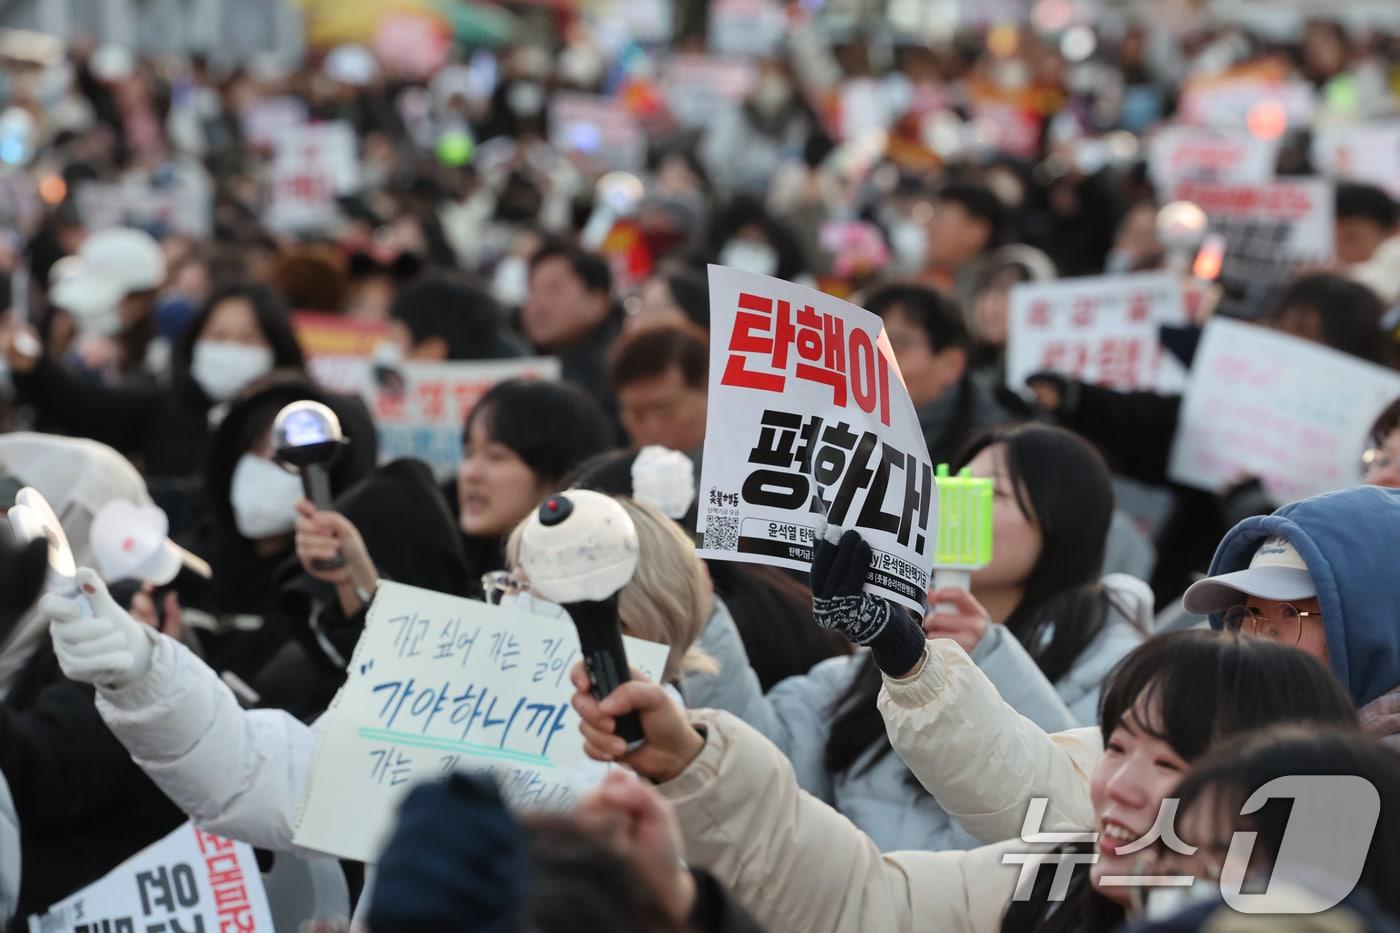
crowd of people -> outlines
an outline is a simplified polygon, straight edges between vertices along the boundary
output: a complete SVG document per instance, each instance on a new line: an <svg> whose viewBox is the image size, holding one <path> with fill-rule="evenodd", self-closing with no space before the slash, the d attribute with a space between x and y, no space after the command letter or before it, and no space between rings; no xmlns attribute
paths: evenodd
<svg viewBox="0 0 1400 933"><path fill-rule="evenodd" d="M740 58L685 17L674 38L621 39L590 16L560 9L505 46L457 46L426 68L357 44L312 50L298 68L159 55L29 33L0 35L1 296L0 508L31 486L51 504L75 553L77 595L53 590L47 543L0 533L0 911L16 930L185 823L256 847L281 929L548 931L1220 930L1244 897L1282 926L1324 909L1339 929L1400 930L1400 396L1376 417L1355 473L1326 494L1282 503L1252 474L1213 492L1179 484L1169 467L1184 397L1113 388L1049 369L1007 386L1010 294L1020 284L1163 270L1207 291L1207 310L1161 338L1188 371L1211 310L1391 370L1400 369L1400 151L1390 154L1388 183L1324 164L1312 138L1330 126L1400 120L1400 31L1317 19L1266 32L1227 21L1208 4L1173 4L1170 24L1121 10L1087 23L1043 0L1021 22L973 21L943 39L828 24L811 3L773 4L783 25L772 49ZM318 744L383 580L544 614L562 611L532 592L524 526L546 498L581 489L615 500L637 531L637 566L616 604L623 634L666 646L665 664L600 698L583 664L569 672L583 752L608 766L569 813L518 810L482 775L458 773L413 787L376 862L339 860L293 841ZM810 573L697 556L697 495L710 410L710 263L820 288L878 315L932 462L992 481L993 557L964 588L933 589L922 617L863 590L872 548L857 529L820 528ZM1333 258L1296 264L1279 280L1213 285L1158 216L1171 193L1149 170L1154 139L1193 120L1192 94L1237 80L1307 96L1306 115L1247 123L1276 147L1270 177L1326 177L1333 201ZM452 476L417 458L385 456L375 400L327 377L306 321L371 335L375 392L415 366L554 358L559 378L498 380L469 408ZM277 415L302 400L325 406L345 436L320 501L278 459ZM1379 815L1353 828L1336 783L1347 778L1371 787ZM1320 798L1258 797L1269 782L1302 776ZM1172 873L1196 880L1184 898L1131 880ZM682 93L681 66L700 63L716 84ZM348 133L347 165L308 140ZM159 559L141 564L114 554L150 540ZM617 125L640 135L642 157L628 160ZM640 746L616 734L631 713L645 734ZM583 98L609 115L567 123Z"/></svg>

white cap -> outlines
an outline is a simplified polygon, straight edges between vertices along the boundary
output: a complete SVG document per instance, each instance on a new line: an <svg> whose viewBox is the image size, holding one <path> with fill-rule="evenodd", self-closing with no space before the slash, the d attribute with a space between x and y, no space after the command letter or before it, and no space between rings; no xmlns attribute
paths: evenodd
<svg viewBox="0 0 1400 933"><path fill-rule="evenodd" d="M131 52L123 46L111 43L107 43L98 47L90 57L89 66L93 75L103 82L112 82L122 80L130 76L134 69L134 59Z"/></svg>
<svg viewBox="0 0 1400 933"><path fill-rule="evenodd" d="M156 289L163 283L166 275L165 257L159 243L149 234L135 228L117 227L94 232L85 239L77 254L83 265L89 272L119 288L121 295Z"/></svg>
<svg viewBox="0 0 1400 933"><path fill-rule="evenodd" d="M182 553L168 538L168 520L163 510L154 505L119 499L106 503L95 515L90 532L90 544L99 569L105 581L110 582L126 579L136 579L159 586L167 584L175 578L182 566Z"/></svg>
<svg viewBox="0 0 1400 933"><path fill-rule="evenodd" d="M51 268L49 278L49 295L51 303L73 315L82 323L91 323L84 330L106 330L98 323L115 316L116 308L124 294L118 285L96 274L77 256L68 256L57 261ZM119 330L119 317L115 322Z"/></svg>
<svg viewBox="0 0 1400 933"><path fill-rule="evenodd" d="M1247 569L1200 580L1190 586L1184 595L1183 604L1187 612L1201 615L1218 613L1242 602L1244 597L1281 601L1297 601L1316 597L1316 588L1306 564L1294 546L1283 537L1273 536L1266 539L1255 553Z"/></svg>

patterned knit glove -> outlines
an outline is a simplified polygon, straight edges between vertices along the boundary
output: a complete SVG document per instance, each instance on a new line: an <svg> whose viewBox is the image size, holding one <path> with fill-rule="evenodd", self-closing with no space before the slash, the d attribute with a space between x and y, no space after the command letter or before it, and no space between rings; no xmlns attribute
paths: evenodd
<svg viewBox="0 0 1400 933"><path fill-rule="evenodd" d="M881 670L893 676L902 676L915 666L924 649L925 640L921 626L905 611L884 599L861 591L873 559L871 549L855 530L847 530L835 544L826 535L817 543L811 571L814 619L822 627L836 631L853 643L870 647Z"/></svg>

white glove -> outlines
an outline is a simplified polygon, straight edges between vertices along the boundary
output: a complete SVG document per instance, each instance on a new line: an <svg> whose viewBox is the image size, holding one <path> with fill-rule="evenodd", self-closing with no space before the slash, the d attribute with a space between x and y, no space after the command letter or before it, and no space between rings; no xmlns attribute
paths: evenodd
<svg viewBox="0 0 1400 933"><path fill-rule="evenodd" d="M76 576L83 595L67 597L52 593L44 595L38 605L39 612L51 621L50 630L58 662L65 675L71 679L111 689L124 687L140 679L149 670L154 645L144 628L113 600L101 578L91 569L81 568Z"/></svg>

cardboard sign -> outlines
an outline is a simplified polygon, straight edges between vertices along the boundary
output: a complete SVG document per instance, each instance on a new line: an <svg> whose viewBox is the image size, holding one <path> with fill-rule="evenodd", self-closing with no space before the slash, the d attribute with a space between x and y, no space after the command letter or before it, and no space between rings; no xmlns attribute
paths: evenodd
<svg viewBox="0 0 1400 933"><path fill-rule="evenodd" d="M300 846L359 861L374 861L392 828L398 803L413 783L459 770L490 773L498 779L508 803L520 808L568 810L577 796L600 777L600 768L586 766L568 672L580 656L577 634L571 622L382 581L350 665L348 678L327 711L293 839ZM629 664L655 680L664 668L668 647L624 637Z"/></svg>
<svg viewBox="0 0 1400 933"><path fill-rule="evenodd" d="M647 146L646 136L638 120L616 99L576 93L558 93L553 96L549 108L549 140L557 149L580 157L587 167L597 171L618 170L638 172L644 169Z"/></svg>
<svg viewBox="0 0 1400 933"><path fill-rule="evenodd" d="M125 861L101 879L29 919L29 933L170 933L200 930L223 933L275 933L256 858L250 846L205 833L188 822Z"/></svg>
<svg viewBox="0 0 1400 933"><path fill-rule="evenodd" d="M336 197L354 193L359 187L359 160L356 134L348 122L337 121L302 126L290 130L278 138L275 144L275 154L269 170L269 199L264 219L269 228L279 232L313 231L334 221L337 216Z"/></svg>
<svg viewBox="0 0 1400 933"><path fill-rule="evenodd" d="M721 59L698 55L681 55L668 60L662 71L661 88L668 107L678 122L689 127L705 127L722 112L738 105L750 92L757 76L753 63L740 59Z"/></svg>
<svg viewBox="0 0 1400 933"><path fill-rule="evenodd" d="M1386 406L1400 396L1400 374L1320 345L1249 324L1217 318L1208 325L1196 354L1182 407L1168 474L1174 481L1216 492L1247 477L1258 477L1276 500L1285 502L1356 485L1370 425Z"/></svg>
<svg viewBox="0 0 1400 933"><path fill-rule="evenodd" d="M1239 185L1186 181L1176 186L1171 200L1187 200L1198 204L1208 215L1211 232L1222 234L1227 245L1219 281L1224 290L1221 309L1236 316L1255 317L1263 312L1275 289L1294 275L1299 265L1326 262L1332 258L1334 246L1334 198L1331 184L1324 179L1302 178L1252 185Z"/></svg>
<svg viewBox="0 0 1400 933"><path fill-rule="evenodd" d="M1312 149L1313 162L1317 170L1331 177L1373 184L1388 190L1393 197L1400 198L1400 119L1386 122L1348 124L1328 123L1314 130Z"/></svg>
<svg viewBox="0 0 1400 933"><path fill-rule="evenodd" d="M937 499L932 466L918 420L878 316L815 290L772 278L713 265L709 269L712 331L708 417L699 498L703 556L806 570L811 565L816 527L824 515L829 525L859 529L875 553L865 589L922 612L926 599L937 527Z"/></svg>
<svg viewBox="0 0 1400 933"><path fill-rule="evenodd" d="M1220 129L1177 125L1165 127L1153 135L1148 145L1148 171L1152 182L1158 190L1165 191L1184 180L1208 181L1233 184L1266 183L1274 178L1279 142L1260 139L1238 129Z"/></svg>
<svg viewBox="0 0 1400 933"><path fill-rule="evenodd" d="M1026 392L1025 377L1039 371L1054 371L1086 382L1123 390L1180 391L1186 372L1177 360L1161 350L1159 336L1161 326L1187 323L1180 278L1167 272L1142 274L1078 278L1057 282L1017 284L1010 290L1006 360L1006 385L1014 391Z"/></svg>

